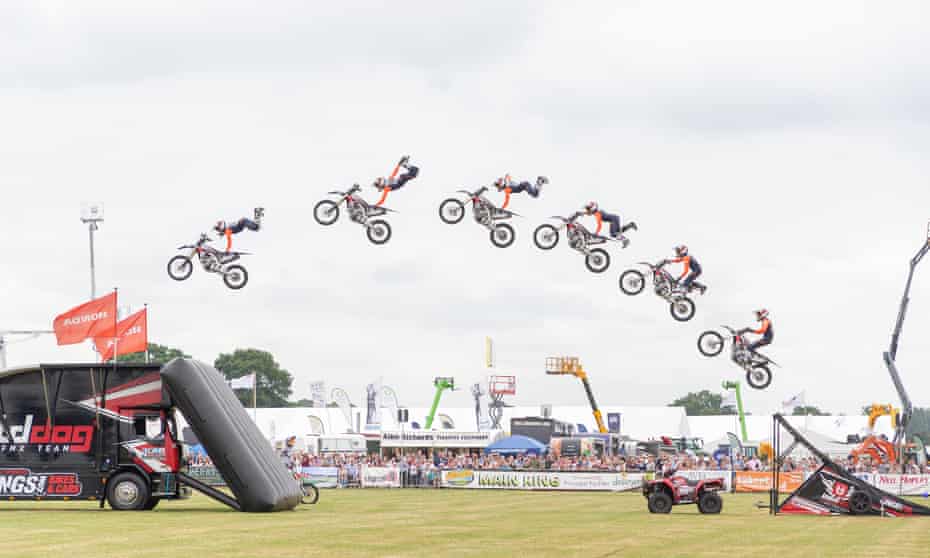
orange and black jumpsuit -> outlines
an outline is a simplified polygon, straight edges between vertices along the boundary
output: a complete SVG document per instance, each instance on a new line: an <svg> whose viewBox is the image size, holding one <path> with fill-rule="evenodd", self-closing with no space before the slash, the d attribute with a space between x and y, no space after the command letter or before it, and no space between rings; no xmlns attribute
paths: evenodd
<svg viewBox="0 0 930 558"><path fill-rule="evenodd" d="M617 238L619 234L625 232L632 227L632 223L621 226L621 221L618 215L609 213L601 210L598 210L593 213L597 223L597 227L594 234L598 235L601 230L603 222L606 221L610 223L609 233L610 232L610 237Z"/></svg>
<svg viewBox="0 0 930 558"><path fill-rule="evenodd" d="M763 319L759 328L755 330L750 330L751 332L762 336L760 339L748 345L748 349L754 353L759 348L771 344L774 338L774 331L770 319L766 317Z"/></svg>
<svg viewBox="0 0 930 558"><path fill-rule="evenodd" d="M684 278L682 285L685 289L690 288L691 284L701 275L702 269L697 259L690 255L687 255L669 260L673 263L683 263L684 267L682 275L678 278L680 282Z"/></svg>
<svg viewBox="0 0 930 558"><path fill-rule="evenodd" d="M232 235L237 234L246 229L257 231L260 229L260 225L256 222L247 218L242 218L235 222L228 224L224 231L224 234L227 241L226 252L231 251L232 241Z"/></svg>

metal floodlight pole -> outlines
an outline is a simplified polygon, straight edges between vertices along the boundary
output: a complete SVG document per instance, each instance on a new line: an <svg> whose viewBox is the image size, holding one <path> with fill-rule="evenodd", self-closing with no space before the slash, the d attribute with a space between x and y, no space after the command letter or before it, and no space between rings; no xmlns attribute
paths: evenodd
<svg viewBox="0 0 930 558"><path fill-rule="evenodd" d="M91 280L91 299L96 298L95 260L94 241L94 232L99 229L98 224L103 222L103 216L102 205L90 205L87 209L82 212L81 222L88 225L89 237L90 270Z"/></svg>

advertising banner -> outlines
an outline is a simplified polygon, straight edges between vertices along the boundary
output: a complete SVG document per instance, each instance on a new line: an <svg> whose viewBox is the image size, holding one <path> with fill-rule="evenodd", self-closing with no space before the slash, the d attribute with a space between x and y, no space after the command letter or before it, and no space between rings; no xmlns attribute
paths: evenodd
<svg viewBox="0 0 930 558"><path fill-rule="evenodd" d="M381 447L454 447L483 448L496 441L501 431L465 432L408 430L410 431L381 431Z"/></svg>
<svg viewBox="0 0 930 558"><path fill-rule="evenodd" d="M441 487L448 488L526 490L593 491L623 491L640 489L645 475L638 473L536 471L467 470L442 470Z"/></svg>
<svg viewBox="0 0 930 558"><path fill-rule="evenodd" d="M301 476L304 482L311 482L318 488L334 488L338 487L339 468L335 467L301 467Z"/></svg>
<svg viewBox="0 0 930 558"><path fill-rule="evenodd" d="M772 487L772 472L750 471L736 471L734 474L735 492L768 492ZM803 482L805 478L805 473L799 471L795 472L783 472L779 474L779 493L790 493L796 490Z"/></svg>
<svg viewBox="0 0 930 558"><path fill-rule="evenodd" d="M192 477L211 486L225 486L225 481L213 465L203 465L201 466L193 466L189 467L188 474Z"/></svg>
<svg viewBox="0 0 930 558"><path fill-rule="evenodd" d="M869 475L865 480L877 488L895 495L909 495L916 496L923 495L930 492L930 475L922 474L911 475L909 474L886 474L874 473Z"/></svg>
<svg viewBox="0 0 930 558"><path fill-rule="evenodd" d="M382 467L363 465L361 468L361 486L364 488L397 488L401 487L399 468L395 466L386 467Z"/></svg>

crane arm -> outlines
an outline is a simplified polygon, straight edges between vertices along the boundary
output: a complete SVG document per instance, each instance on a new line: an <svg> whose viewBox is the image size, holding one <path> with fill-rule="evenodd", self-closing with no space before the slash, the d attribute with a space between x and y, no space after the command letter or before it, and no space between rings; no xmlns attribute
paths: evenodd
<svg viewBox="0 0 930 558"><path fill-rule="evenodd" d="M576 372L574 375L580 379L583 385L593 413L598 429L600 433L608 433L608 431L603 420L602 413L598 407L589 382L586 373L582 372Z"/></svg>

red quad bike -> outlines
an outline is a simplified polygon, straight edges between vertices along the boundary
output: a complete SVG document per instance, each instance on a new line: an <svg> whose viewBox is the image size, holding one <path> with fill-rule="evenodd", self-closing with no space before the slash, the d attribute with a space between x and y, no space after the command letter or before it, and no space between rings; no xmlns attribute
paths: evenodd
<svg viewBox="0 0 930 558"><path fill-rule="evenodd" d="M722 511L723 502L718 492L725 490L722 479L691 480L681 476L671 476L647 482L643 487L643 493L647 500L649 512L668 514L674 505L689 504L696 504L701 514L718 514Z"/></svg>

